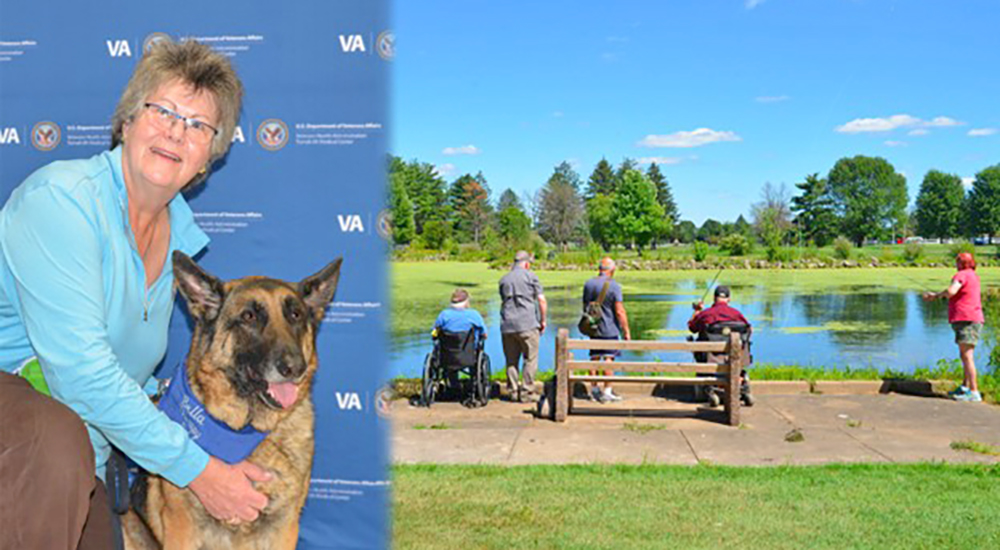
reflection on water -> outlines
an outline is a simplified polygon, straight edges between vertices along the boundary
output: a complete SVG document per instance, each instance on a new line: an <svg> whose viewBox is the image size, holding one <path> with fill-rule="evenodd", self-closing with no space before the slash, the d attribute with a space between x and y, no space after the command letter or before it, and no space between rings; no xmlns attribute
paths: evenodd
<svg viewBox="0 0 1000 550"><path fill-rule="evenodd" d="M734 307L741 310L754 326L753 351L755 362L812 366L840 366L889 368L906 372L920 366L932 365L939 359L957 357L953 333L947 321L946 301L923 302L919 292L869 285L844 286L837 293L815 294L782 293L759 286L732 286ZM678 340L692 312L690 304L700 298L702 289L692 284L673 287L681 293L624 295L634 338ZM554 368L554 340L556 327L570 328L572 338L580 337L576 327L581 308L581 288L546 288L550 327L543 336L539 361L540 371ZM394 334L391 340L391 376L419 376L424 356L431 349L430 326L437 314L435 310L427 314L427 331ZM488 324L487 350L496 366L503 361L499 329L499 298L493 298L484 305L481 300L477 305ZM622 359L654 360L655 354L625 352ZM976 355L984 364L990 350L981 345ZM663 354L663 360L682 360L675 354Z"/></svg>

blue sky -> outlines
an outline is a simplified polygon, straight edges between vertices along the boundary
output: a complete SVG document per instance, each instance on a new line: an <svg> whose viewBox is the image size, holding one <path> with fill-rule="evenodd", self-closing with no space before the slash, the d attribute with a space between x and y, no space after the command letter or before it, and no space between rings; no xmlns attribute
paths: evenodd
<svg viewBox="0 0 1000 550"><path fill-rule="evenodd" d="M483 171L496 198L507 187L520 193L539 190L559 162L570 161L585 181L602 156L617 166L623 158L656 159L670 182L682 216L699 224L709 217L725 221L747 214L765 182L792 187L814 171L825 175L838 159L859 154L885 157L907 178L912 205L924 174L933 168L968 178L1000 160L1000 1L784 0L617 1L397 0L393 16L396 39L392 101L394 154L435 164L449 183L462 174Z"/></svg>

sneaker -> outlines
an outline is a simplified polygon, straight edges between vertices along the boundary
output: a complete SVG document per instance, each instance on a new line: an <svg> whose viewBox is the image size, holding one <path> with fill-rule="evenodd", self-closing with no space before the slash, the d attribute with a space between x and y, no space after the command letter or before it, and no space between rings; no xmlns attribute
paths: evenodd
<svg viewBox="0 0 1000 550"><path fill-rule="evenodd" d="M624 399L622 397L616 394L609 388L603 392L604 399L611 402L620 402Z"/></svg>
<svg viewBox="0 0 1000 550"><path fill-rule="evenodd" d="M973 402L982 402L982 397L980 391L969 391L968 393L962 394L958 394L953 397L956 401Z"/></svg>
<svg viewBox="0 0 1000 550"><path fill-rule="evenodd" d="M604 393L596 386L592 388L590 394L591 400L596 401L600 403L606 403L606 397Z"/></svg>
<svg viewBox="0 0 1000 550"><path fill-rule="evenodd" d="M948 395L953 398L956 396L968 394L970 390L965 386L961 384L958 388L952 391L948 392Z"/></svg>

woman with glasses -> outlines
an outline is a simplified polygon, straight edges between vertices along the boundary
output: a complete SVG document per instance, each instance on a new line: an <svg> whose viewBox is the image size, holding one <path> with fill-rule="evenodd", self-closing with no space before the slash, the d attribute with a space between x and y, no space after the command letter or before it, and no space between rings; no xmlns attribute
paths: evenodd
<svg viewBox="0 0 1000 550"><path fill-rule="evenodd" d="M0 214L0 422L0 548L111 548L113 533L102 475L112 444L147 470L192 490L214 517L236 523L255 519L268 500L251 485L270 476L249 463L229 465L211 457L189 439L185 429L158 411L142 389L165 354L173 299L172 251L179 250L193 257L208 244L181 193L206 179L214 163L229 150L241 106L243 87L227 58L194 41L158 44L141 58L112 117L112 149L87 159L55 162L39 169L14 190Z"/></svg>

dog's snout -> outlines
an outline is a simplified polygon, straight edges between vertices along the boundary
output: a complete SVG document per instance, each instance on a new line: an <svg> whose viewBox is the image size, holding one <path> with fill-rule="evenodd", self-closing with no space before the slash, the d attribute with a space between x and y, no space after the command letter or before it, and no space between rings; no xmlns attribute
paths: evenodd
<svg viewBox="0 0 1000 550"><path fill-rule="evenodd" d="M276 361L275 367L279 375L286 379L294 379L298 378L305 372L306 368L304 359L295 355L284 355Z"/></svg>

